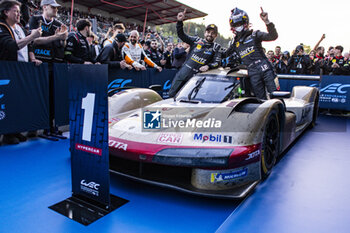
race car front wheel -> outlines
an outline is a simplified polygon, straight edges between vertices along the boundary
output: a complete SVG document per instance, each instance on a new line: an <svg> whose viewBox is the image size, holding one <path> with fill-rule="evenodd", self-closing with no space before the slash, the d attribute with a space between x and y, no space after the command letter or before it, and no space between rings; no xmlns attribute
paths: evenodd
<svg viewBox="0 0 350 233"><path fill-rule="evenodd" d="M275 109L270 112L265 125L264 129L262 145L261 158L261 173L262 179L266 179L269 176L278 156L279 150L279 143L280 127L277 112Z"/></svg>

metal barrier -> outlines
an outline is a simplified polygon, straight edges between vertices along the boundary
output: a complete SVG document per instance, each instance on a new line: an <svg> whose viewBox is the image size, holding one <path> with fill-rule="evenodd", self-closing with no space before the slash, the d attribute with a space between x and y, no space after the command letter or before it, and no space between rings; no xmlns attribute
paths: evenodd
<svg viewBox="0 0 350 233"><path fill-rule="evenodd" d="M319 81L321 80L321 76L302 75L291 75L283 74L279 74L277 75L279 79L289 79L296 80L294 79L301 80L312 80Z"/></svg>

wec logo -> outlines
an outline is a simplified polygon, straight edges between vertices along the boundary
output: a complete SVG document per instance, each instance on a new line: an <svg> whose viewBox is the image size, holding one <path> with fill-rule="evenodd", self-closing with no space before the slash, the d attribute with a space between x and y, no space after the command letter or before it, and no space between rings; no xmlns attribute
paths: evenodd
<svg viewBox="0 0 350 233"><path fill-rule="evenodd" d="M81 190L95 196L99 196L99 190L98 192L100 184L96 183L92 181L88 183L87 184L85 180L81 180L80 184L81 186L80 185Z"/></svg>
<svg viewBox="0 0 350 233"><path fill-rule="evenodd" d="M8 85L10 82L10 80L0 80L0 86ZM5 95L0 93L0 99Z"/></svg>
<svg viewBox="0 0 350 233"><path fill-rule="evenodd" d="M127 84L132 82L132 79L117 79L113 81L108 85L108 90L115 89L113 88L123 87Z"/></svg>
<svg viewBox="0 0 350 233"><path fill-rule="evenodd" d="M333 83L321 89L320 91L326 93L331 93L333 94L337 92L338 93L342 94L346 94L347 92L347 91L343 89L346 88L350 88L350 84L343 84L343 85L340 83Z"/></svg>
<svg viewBox="0 0 350 233"><path fill-rule="evenodd" d="M168 80L164 83L163 88L163 90L170 90L171 86L171 82L172 81Z"/></svg>
<svg viewBox="0 0 350 233"><path fill-rule="evenodd" d="M98 191L98 189L100 185L101 184L98 184L94 182L92 182L86 183L85 180L81 180L81 184L80 182L81 185L89 188L94 189Z"/></svg>

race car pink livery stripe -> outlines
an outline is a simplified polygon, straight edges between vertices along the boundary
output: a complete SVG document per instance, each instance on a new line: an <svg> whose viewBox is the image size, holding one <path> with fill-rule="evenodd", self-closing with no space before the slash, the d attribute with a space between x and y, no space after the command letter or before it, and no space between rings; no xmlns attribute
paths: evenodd
<svg viewBox="0 0 350 233"><path fill-rule="evenodd" d="M168 145L135 142L117 138L110 136L109 139L109 143L110 153L114 156L138 161L161 164L177 166L195 167L224 169L240 167L249 164L259 162L261 153L261 143L247 146L228 146L214 147L190 146Z"/></svg>

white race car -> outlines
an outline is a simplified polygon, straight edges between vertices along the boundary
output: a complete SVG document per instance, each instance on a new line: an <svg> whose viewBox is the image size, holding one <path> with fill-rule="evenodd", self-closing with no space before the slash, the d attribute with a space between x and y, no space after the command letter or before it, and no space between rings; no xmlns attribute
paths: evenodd
<svg viewBox="0 0 350 233"><path fill-rule="evenodd" d="M271 94L269 100L262 101L253 96L249 87L249 79L246 70L231 71L221 68L204 73L199 74L190 79L175 97L163 100L158 93L150 89L138 88L123 90L109 97L109 143L111 171L126 177L141 181L190 193L212 197L240 199L246 196L258 183L269 175L279 155L307 128L314 125L317 117L319 94L318 89L314 87L298 86L294 87L292 93L277 91Z"/></svg>

